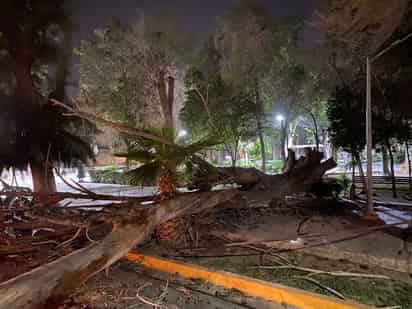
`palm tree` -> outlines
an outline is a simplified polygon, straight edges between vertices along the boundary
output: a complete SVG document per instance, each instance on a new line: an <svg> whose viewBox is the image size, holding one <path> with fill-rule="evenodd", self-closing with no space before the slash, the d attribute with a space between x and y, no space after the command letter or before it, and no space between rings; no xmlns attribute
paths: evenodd
<svg viewBox="0 0 412 309"><path fill-rule="evenodd" d="M173 142L176 140L173 130L163 129L158 132L151 130L154 134L170 141L170 144L149 140L141 139L132 144L131 149L128 153L116 154L119 156L126 157L128 160L140 162L140 166L127 172L126 175L129 179L130 183L134 185L145 185L149 186L154 185L157 187L158 195L160 200L171 199L178 193L177 187L181 186L185 186L193 175L194 169L193 167L198 165L200 160L198 153L207 148L219 143L213 138L209 138L188 144L177 144ZM157 228L157 235L160 241L167 245L175 245L187 225L180 219L176 219L164 223Z"/></svg>

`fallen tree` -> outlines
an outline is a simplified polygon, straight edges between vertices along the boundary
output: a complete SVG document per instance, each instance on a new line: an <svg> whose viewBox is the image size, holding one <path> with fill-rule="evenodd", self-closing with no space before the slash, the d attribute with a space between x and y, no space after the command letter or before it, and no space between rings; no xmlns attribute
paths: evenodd
<svg viewBox="0 0 412 309"><path fill-rule="evenodd" d="M56 304L67 296L80 284L98 272L108 267L126 254L130 249L146 241L155 229L157 225L181 216L208 211L222 205L234 204L250 206L257 202L262 203L267 203L288 193L300 192L306 190L310 185L319 180L325 171L335 166L334 162L330 160L320 163L320 155L315 156L313 151L312 156L304 159L297 160L293 169L281 175L268 175L252 169L221 169L236 183L246 186L252 186L249 192L242 192L235 189L178 195L175 199L163 201L156 205L143 206L139 201L126 207L119 206L112 212L103 216L105 222L110 222L113 226L112 232L102 240L48 264L42 266L8 281L0 285L0 308L22 308L26 309L43 308L53 308Z"/></svg>
<svg viewBox="0 0 412 309"><path fill-rule="evenodd" d="M314 184L320 181L326 171L336 167L335 161L331 158L322 162L323 157L323 153L319 152L314 149L306 148L305 155L296 160L294 151L290 150L286 165L286 169L284 173L275 175L268 175L254 168L227 167L217 168L202 160L199 160L198 165L199 172L192 182L191 187L196 188L204 189L220 183L227 184L233 183L241 186L241 189L250 192L265 191L274 198L282 197L289 194L307 191Z"/></svg>
<svg viewBox="0 0 412 309"><path fill-rule="evenodd" d="M307 149L306 156L296 160L294 153L290 150L286 173L278 175L268 175L255 169L235 168L213 168L215 173L200 176L194 179L192 186L199 189L210 188L217 183L229 183L239 185L241 190L234 189L183 194L179 194L173 199L150 205L141 205L146 198L133 200L129 199L127 204L120 204L109 212L99 216L99 220L112 224L112 231L102 240L45 265L7 281L0 285L0 308L17 308L26 309L53 308L66 297L72 293L77 286L98 272L108 267L122 257L135 246L144 243L154 231L157 226L165 222L179 217L212 210L218 207L252 207L269 204L275 199L282 199L285 195L307 191L314 184L318 182L326 171L336 166L335 162L331 159L322 162L323 155L315 150ZM143 137L142 132L122 127L122 132ZM66 107L70 114L81 117L86 117L76 109ZM93 116L94 121L107 125L107 121ZM199 159L199 167L209 164ZM90 199L98 199L97 195L91 194ZM81 194L81 198L85 198L88 194ZM111 125L115 130L119 128Z"/></svg>
<svg viewBox="0 0 412 309"><path fill-rule="evenodd" d="M287 194L304 191L312 185L320 180L323 174L328 170L333 168L337 165L332 158L322 162L323 154L315 149L309 148L305 148L305 156L300 157L297 161L295 154L292 150L288 150L288 157L285 167L285 173L278 175L268 175L254 168L217 168L198 157L198 171L201 173L195 177L189 187L196 189L210 189L214 184L221 183L232 183L240 185L243 189L264 190L270 191L273 196L281 197ZM137 137L159 142L170 145L170 141L166 141L161 137L153 134L149 134L141 130L118 124L97 116L89 114L81 110L79 106L74 102L72 107L56 100L51 100L54 105L64 108L67 112L67 116L79 117L107 127L130 136Z"/></svg>
<svg viewBox="0 0 412 309"><path fill-rule="evenodd" d="M54 308L77 287L93 275L109 266L121 258L133 247L146 241L157 225L180 216L205 211L216 207L236 197L240 193L235 190L225 190L194 194L182 195L174 199L162 202L156 206L146 207L133 207L121 208L106 217L106 220L113 224L113 231L101 241L92 244L55 261L39 267L6 282L0 285L0 308L14 308L25 309Z"/></svg>

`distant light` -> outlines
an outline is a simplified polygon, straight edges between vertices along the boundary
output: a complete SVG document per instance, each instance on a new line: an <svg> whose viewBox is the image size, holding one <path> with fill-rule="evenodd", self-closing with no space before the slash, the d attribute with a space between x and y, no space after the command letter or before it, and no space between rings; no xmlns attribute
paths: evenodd
<svg viewBox="0 0 412 309"><path fill-rule="evenodd" d="M285 119L283 115L279 114L276 116L277 121L281 122Z"/></svg>
<svg viewBox="0 0 412 309"><path fill-rule="evenodd" d="M180 130L178 134L178 137L183 137L187 135L187 131L183 129L184 130Z"/></svg>

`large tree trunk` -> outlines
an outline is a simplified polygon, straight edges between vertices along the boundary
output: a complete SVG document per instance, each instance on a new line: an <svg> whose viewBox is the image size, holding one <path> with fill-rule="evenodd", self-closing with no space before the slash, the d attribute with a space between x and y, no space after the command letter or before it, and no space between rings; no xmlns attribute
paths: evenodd
<svg viewBox="0 0 412 309"><path fill-rule="evenodd" d="M382 149L382 165L383 173L385 176L389 176L390 174L389 163L388 152L388 148L385 146L383 146Z"/></svg>
<svg viewBox="0 0 412 309"><path fill-rule="evenodd" d="M237 163L238 156L239 138L235 143L232 149L229 145L225 144L226 151L229 153L231 160L231 165L233 168L236 167Z"/></svg>
<svg viewBox="0 0 412 309"><path fill-rule="evenodd" d="M260 119L257 119L257 130L261 147L261 156L262 160L261 169L263 172L266 172L266 152L264 139L263 132L261 125Z"/></svg>
<svg viewBox="0 0 412 309"><path fill-rule="evenodd" d="M319 139L319 135L317 121L315 115L311 112L309 112L310 115L312 119L314 127L314 137L316 146L316 150L319 151L319 146L320 142Z"/></svg>
<svg viewBox="0 0 412 309"><path fill-rule="evenodd" d="M412 167L410 155L409 150L409 143L407 142L405 143L406 149L406 153L408 164L408 180L409 194L411 194L412 192Z"/></svg>
<svg viewBox="0 0 412 309"><path fill-rule="evenodd" d="M387 138L387 141L386 141L389 154L390 162L390 173L392 185L392 194L395 199L397 196L396 183L395 174L394 163L394 159L392 149L389 141Z"/></svg>
<svg viewBox="0 0 412 309"><path fill-rule="evenodd" d="M21 54L16 56L15 60L14 71L16 83L15 94L16 101L20 108L28 112L32 111L36 106L38 102L38 97L35 86L33 85L33 81L31 75L31 61L28 55Z"/></svg>
<svg viewBox="0 0 412 309"><path fill-rule="evenodd" d="M353 153L351 154L352 168L352 177L351 182L352 180L350 191L350 199L353 200L355 199L356 195L356 189L355 172L355 161Z"/></svg>
<svg viewBox="0 0 412 309"><path fill-rule="evenodd" d="M165 128L173 130L174 126L173 116L174 94L174 86L175 82L173 77L170 76L166 78L165 72L163 70L159 72L159 74L157 83L157 87L160 100L160 104L163 117L165 122L164 125Z"/></svg>
<svg viewBox="0 0 412 309"><path fill-rule="evenodd" d="M286 148L288 135L287 128L288 126L286 120L282 120L281 123L281 159L284 165L286 164L286 158L287 160L286 153Z"/></svg>
<svg viewBox="0 0 412 309"><path fill-rule="evenodd" d="M95 274L109 266L124 256L133 247L146 241L152 233L157 225L183 215L196 213L210 209L233 199L240 193L235 190L218 191L196 194L186 194L169 201L165 201L156 206L144 208L140 205L136 207L127 207L120 209L116 215L112 217L113 231L101 241L92 244L71 254L12 279L0 285L0 308L38 309L43 308L56 308L56 304L69 295L82 283Z"/></svg>
<svg viewBox="0 0 412 309"><path fill-rule="evenodd" d="M52 168L50 167L46 169L46 165L41 162L32 162L30 165L33 183L33 191L40 194L50 194L56 192L56 185L54 176Z"/></svg>
<svg viewBox="0 0 412 309"><path fill-rule="evenodd" d="M262 159L261 170L266 173L266 153L264 137L263 135L262 118L264 115L263 107L260 99L260 95L259 90L258 83L256 80L255 91L255 112L257 131L261 148L261 161Z"/></svg>
<svg viewBox="0 0 412 309"><path fill-rule="evenodd" d="M323 153L307 148L305 156L296 160L295 156L293 151L289 150L288 169L285 173L277 175L268 175L254 168L214 168L218 171L214 175L210 174L205 177L199 177L192 182L191 188L206 188L207 184L224 183L234 183L241 186L243 190L247 190L249 196L254 196L256 191L258 196L260 195L259 199L268 200L281 197L290 194L307 191L313 184L318 182L326 171L336 166L335 160L331 159L321 162L323 158Z"/></svg>
<svg viewBox="0 0 412 309"><path fill-rule="evenodd" d="M15 56L15 61L14 71L16 82L16 86L14 95L18 106L18 111L21 124L25 125L28 123L32 122L33 112L42 101L42 99L35 88L31 75L31 71L32 61L29 55L24 53L29 53L29 49ZM30 167L32 172L33 188L34 192L39 193L52 193L56 191L56 186L52 170L51 168L45 169L46 162L40 160L37 162L31 162ZM24 128L17 128L18 132L23 132ZM19 126L19 122L17 122L17 126Z"/></svg>
<svg viewBox="0 0 412 309"><path fill-rule="evenodd" d="M283 172L288 172L292 170L295 167L296 163L296 158L294 150L288 149L288 155L285 163L283 168Z"/></svg>
<svg viewBox="0 0 412 309"><path fill-rule="evenodd" d="M369 188L367 187L367 183L366 179L362 165L362 162L359 154L355 154L355 163L356 163L358 167L359 173L361 177L363 185L363 189L365 193L366 193Z"/></svg>

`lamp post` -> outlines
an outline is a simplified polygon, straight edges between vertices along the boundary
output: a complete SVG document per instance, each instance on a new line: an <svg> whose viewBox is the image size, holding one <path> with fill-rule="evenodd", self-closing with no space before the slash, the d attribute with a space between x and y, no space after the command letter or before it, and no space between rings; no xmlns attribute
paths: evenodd
<svg viewBox="0 0 412 309"><path fill-rule="evenodd" d="M391 50L398 45L404 42L412 37L412 33L410 33L403 38L394 42L384 49L376 54L375 56L366 58L366 120L366 135L367 169L367 205L366 216L374 216L373 195L372 172L372 118L371 95L371 65L379 58Z"/></svg>
<svg viewBox="0 0 412 309"><path fill-rule="evenodd" d="M367 167L367 211L366 215L374 216L373 198L372 175L372 122L371 99L371 58L367 57L366 61L367 69L366 67L367 72L366 85L366 129Z"/></svg>

